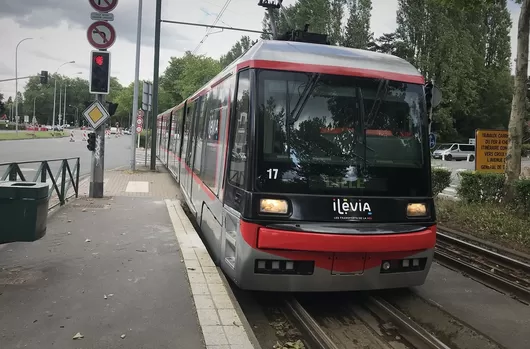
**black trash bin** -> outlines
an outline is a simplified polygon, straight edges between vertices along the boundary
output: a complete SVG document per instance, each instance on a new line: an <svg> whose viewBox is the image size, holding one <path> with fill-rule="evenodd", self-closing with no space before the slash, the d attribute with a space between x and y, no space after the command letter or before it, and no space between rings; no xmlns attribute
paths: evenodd
<svg viewBox="0 0 530 349"><path fill-rule="evenodd" d="M35 241L41 238L46 234L47 222L49 194L49 187L47 183L31 182L7 182L0 182L0 244L15 242L30 242Z"/></svg>

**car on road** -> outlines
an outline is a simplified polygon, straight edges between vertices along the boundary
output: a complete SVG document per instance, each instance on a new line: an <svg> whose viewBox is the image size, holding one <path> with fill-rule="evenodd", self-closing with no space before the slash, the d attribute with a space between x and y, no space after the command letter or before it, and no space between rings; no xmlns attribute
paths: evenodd
<svg viewBox="0 0 530 349"><path fill-rule="evenodd" d="M457 160L467 160L469 154L469 160L474 162L475 156L475 145L471 144L450 143L440 144L432 154L433 159L444 159L448 161Z"/></svg>
<svg viewBox="0 0 530 349"><path fill-rule="evenodd" d="M116 127L111 127L110 129L110 133L112 134L116 134L118 132L118 128Z"/></svg>

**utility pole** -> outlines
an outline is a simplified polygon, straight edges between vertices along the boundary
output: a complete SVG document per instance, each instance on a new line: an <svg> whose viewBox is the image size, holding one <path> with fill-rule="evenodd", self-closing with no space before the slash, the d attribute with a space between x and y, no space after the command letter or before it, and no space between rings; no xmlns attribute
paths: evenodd
<svg viewBox="0 0 530 349"><path fill-rule="evenodd" d="M91 177L89 189L89 197L94 198L103 198L104 194L104 167L105 145L105 121L95 130L96 136L96 140L95 149L92 154L91 165ZM96 100L100 102L103 106L105 101L105 96L101 94L96 95Z"/></svg>
<svg viewBox="0 0 530 349"><path fill-rule="evenodd" d="M136 50L135 77L134 83L133 102L133 109L131 117L131 170L135 172L136 164L136 137L140 137L140 135L136 133L136 118L138 110L138 99L139 77L140 55L141 44L142 18L142 0L138 0L138 14ZM147 144L144 145L147 147Z"/></svg>
<svg viewBox="0 0 530 349"><path fill-rule="evenodd" d="M156 169L156 149L157 129L158 103L159 68L160 52L160 44L161 22L161 14L162 0L156 0L155 27L154 57L154 65L153 88L153 95L152 100L153 104L152 108L153 114L152 112L151 143L151 147L150 170L153 171Z"/></svg>
<svg viewBox="0 0 530 349"><path fill-rule="evenodd" d="M105 125L110 116L109 112L105 109L105 95L109 94L110 90L110 52L106 51L114 44L116 37L116 33L114 27L108 22L114 20L114 15L109 13L117 6L118 0L107 0L103 2L94 0L89 0L90 5L98 12L91 12L91 19L96 21L89 26L87 33L87 38L89 42L98 51L92 51L91 55L89 87L89 92L96 95L95 101L82 113L95 130L94 136L89 136L89 143L86 147L92 152L91 173L89 192L89 196L93 198L102 198L104 195L104 167L105 145Z"/></svg>

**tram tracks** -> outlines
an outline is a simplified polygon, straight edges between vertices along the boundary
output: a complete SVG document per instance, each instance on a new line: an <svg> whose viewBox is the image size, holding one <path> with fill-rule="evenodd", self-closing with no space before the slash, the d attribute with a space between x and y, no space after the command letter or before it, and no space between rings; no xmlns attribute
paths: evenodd
<svg viewBox="0 0 530 349"><path fill-rule="evenodd" d="M435 250L435 259L441 264L452 269L460 271L466 274L476 280L490 287L507 294L526 304L530 304L530 264L515 258L499 253L445 233L438 231L437 236L437 242Z"/></svg>
<svg viewBox="0 0 530 349"><path fill-rule="evenodd" d="M360 295L353 298L350 293L349 296L339 296L332 301L323 302L314 296L286 297L284 311L287 316L308 339L308 348L321 349L371 348L380 349L402 349L406 348L431 349L446 349L450 348L435 336L423 328L398 309L383 299L377 296Z"/></svg>

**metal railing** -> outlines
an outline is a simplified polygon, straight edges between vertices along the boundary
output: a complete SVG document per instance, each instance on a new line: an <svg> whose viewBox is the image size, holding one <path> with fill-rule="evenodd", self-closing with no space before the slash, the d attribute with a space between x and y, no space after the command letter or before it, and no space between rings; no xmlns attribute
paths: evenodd
<svg viewBox="0 0 530 349"><path fill-rule="evenodd" d="M79 193L80 157L72 157L74 158L56 159L37 161L28 161L18 162L0 163L0 168L7 167L0 179L0 181L28 181L21 168L21 165L36 164L38 162L39 166L32 181L47 183L49 178L51 185L48 196L50 198L55 192L61 206L65 204L66 200L73 196L78 197ZM61 163L54 177L50 164L56 164ZM75 193L67 196L71 185ZM75 160L74 166L70 166L69 160Z"/></svg>

